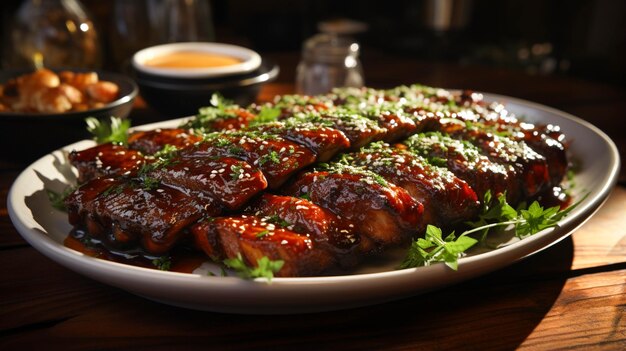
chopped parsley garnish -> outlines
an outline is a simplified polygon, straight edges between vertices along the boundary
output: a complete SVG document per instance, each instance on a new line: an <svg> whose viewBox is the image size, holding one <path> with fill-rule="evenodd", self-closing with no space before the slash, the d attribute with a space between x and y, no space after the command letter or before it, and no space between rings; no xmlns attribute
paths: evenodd
<svg viewBox="0 0 626 351"><path fill-rule="evenodd" d="M176 151L178 150L177 147L169 144L166 144L166 145L162 147L162 149L153 154L153 158L154 157L160 160L165 160L170 159L174 156Z"/></svg>
<svg viewBox="0 0 626 351"><path fill-rule="evenodd" d="M439 157L431 157L427 159L430 164L435 166L442 167L446 167L447 165L447 159Z"/></svg>
<svg viewBox="0 0 626 351"><path fill-rule="evenodd" d="M389 185L388 183L383 177L376 173L368 170L364 167L359 166L355 166L348 164L340 162L335 162L330 164L324 163L320 163L316 168L323 171L327 171L332 173L343 174L343 173L350 174L358 175L362 176L361 181L362 181L368 184L372 184L376 183L381 186L388 187ZM346 158L347 161L350 158Z"/></svg>
<svg viewBox="0 0 626 351"><path fill-rule="evenodd" d="M281 269L285 262L281 260L276 260L274 261L265 256L257 260L257 267L249 267L244 261L240 253L236 258L225 259L223 262L228 267L235 270L239 276L245 279L249 279L262 277L267 278L268 282L271 282L271 280L277 272Z"/></svg>
<svg viewBox="0 0 626 351"><path fill-rule="evenodd" d="M157 258L152 260L152 264L157 268L160 270L165 271L169 271L171 268L171 258L168 256L161 256Z"/></svg>
<svg viewBox="0 0 626 351"><path fill-rule="evenodd" d="M139 176L144 176L155 170L168 166L175 164L177 161L174 159L177 154L178 150L176 147L168 144L166 144L163 148L152 155L155 160L154 162L146 163L143 164L139 171Z"/></svg>
<svg viewBox="0 0 626 351"><path fill-rule="evenodd" d="M273 150L268 153L260 157L258 162L260 166L261 166L268 162L271 162L275 164L279 164L281 162L280 159L279 154L275 151Z"/></svg>
<svg viewBox="0 0 626 351"><path fill-rule="evenodd" d="M103 196L107 196L111 194L112 193L114 193L118 195L122 193L126 185L124 184L119 184L111 186L105 190L102 194Z"/></svg>
<svg viewBox="0 0 626 351"><path fill-rule="evenodd" d="M269 230L265 230L258 232L255 236L256 238L260 238L265 236L269 234L270 233Z"/></svg>
<svg viewBox="0 0 626 351"><path fill-rule="evenodd" d="M244 170L242 166L238 164L234 164L236 165L231 165L230 170L231 168L231 172L230 174L231 178L233 181L243 178Z"/></svg>
<svg viewBox="0 0 626 351"><path fill-rule="evenodd" d="M155 178L147 176L142 177L142 188L145 190L153 190L158 188L160 184L159 180Z"/></svg>
<svg viewBox="0 0 626 351"><path fill-rule="evenodd" d="M283 228L290 226L292 224L287 221L283 219L279 216L276 214L274 214L264 218L266 221L277 225Z"/></svg>
<svg viewBox="0 0 626 351"><path fill-rule="evenodd" d="M228 146L233 144L233 142L228 139L224 138L219 138L219 137L215 139L214 144L215 146L219 147L223 147Z"/></svg>

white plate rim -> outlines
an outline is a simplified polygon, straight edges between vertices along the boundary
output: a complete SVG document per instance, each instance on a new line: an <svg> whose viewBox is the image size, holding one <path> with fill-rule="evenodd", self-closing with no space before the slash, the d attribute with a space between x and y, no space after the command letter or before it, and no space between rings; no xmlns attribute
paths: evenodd
<svg viewBox="0 0 626 351"><path fill-rule="evenodd" d="M580 128L596 138L607 151L606 170L604 178L594 187L596 191L588 196L571 214L560 222L559 228L547 230L521 241L493 251L460 259L458 271L454 272L442 264L425 267L353 275L294 278L273 278L271 285L261 279L245 280L234 277L214 277L191 274L159 271L92 258L70 249L48 236L31 215L24 199L28 194L28 183L33 181L33 171L40 169L62 155L64 151L58 150L41 158L25 169L16 179L9 192L7 203L9 215L19 233L36 249L53 260L70 269L94 279L151 299L174 305L195 309L221 312L275 314L326 311L368 305L414 295L472 278L501 268L546 248L565 238L590 218L604 202L617 181L620 164L617 147L608 136L592 124L562 111L532 102L507 96L484 93L486 100L504 101L508 108L515 106L550 115L554 118ZM140 126L136 129L147 129L177 125L186 118ZM92 141L82 141L66 146L63 150L87 147Z"/></svg>

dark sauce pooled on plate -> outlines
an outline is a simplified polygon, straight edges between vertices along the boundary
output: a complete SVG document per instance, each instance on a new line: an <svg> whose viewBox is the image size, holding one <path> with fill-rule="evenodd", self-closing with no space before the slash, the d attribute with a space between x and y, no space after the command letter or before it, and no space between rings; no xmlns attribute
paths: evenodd
<svg viewBox="0 0 626 351"><path fill-rule="evenodd" d="M191 273L207 260L206 256L200 252L185 248L177 248L165 255L159 256L152 255L140 250L121 251L108 248L100 241L91 237L84 231L75 229L68 235L64 241L64 245L69 248L82 253L88 256L114 262L145 268L168 271L183 273Z"/></svg>

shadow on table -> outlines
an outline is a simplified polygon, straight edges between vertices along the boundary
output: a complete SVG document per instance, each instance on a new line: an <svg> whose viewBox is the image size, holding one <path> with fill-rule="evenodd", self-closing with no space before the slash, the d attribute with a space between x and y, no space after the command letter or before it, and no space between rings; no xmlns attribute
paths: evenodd
<svg viewBox="0 0 626 351"><path fill-rule="evenodd" d="M467 349L478 350L493 349L512 350L518 347L545 317L558 297L567 279L573 257L573 240L569 237L558 244L500 271L460 284L411 298L374 306L331 312L294 315L238 315L195 311L159 304L84 278L78 275L69 281L79 292L77 303L63 303L63 319L53 314L42 319L56 318L51 325L41 323L15 330L7 343L40 345L44 340L31 337L45 332L45 342L51 342L60 348L66 345L73 349L174 349L183 346L187 349L268 350L334 350ZM53 264L56 272L49 277L75 274ZM55 284L56 278L45 284ZM37 255L35 259L44 259Z"/></svg>
<svg viewBox="0 0 626 351"><path fill-rule="evenodd" d="M516 349L547 315L560 293L567 279L573 258L573 240L569 237L560 243L502 270L461 284L403 300L367 307L331 312L294 315L239 315L204 312L184 309L156 303L107 286L93 287L94 282L87 280L82 283L101 294L103 301L82 309L79 315L65 319L47 331L47 339L60 347L66 343L74 349L110 348L119 349L160 349L175 345L195 349L260 350L343 350L438 349L509 350ZM29 337L29 333L15 334L15 340L38 342Z"/></svg>
<svg viewBox="0 0 626 351"><path fill-rule="evenodd" d="M221 316L222 322L239 326L242 333L239 337L224 344L256 348L276 347L314 349L441 349L516 349L536 327L550 310L565 284L573 259L573 240L569 237L559 244L500 271L460 284L419 296L386 304L349 310L308 315L288 316ZM222 341L227 341L226 335L218 335Z"/></svg>

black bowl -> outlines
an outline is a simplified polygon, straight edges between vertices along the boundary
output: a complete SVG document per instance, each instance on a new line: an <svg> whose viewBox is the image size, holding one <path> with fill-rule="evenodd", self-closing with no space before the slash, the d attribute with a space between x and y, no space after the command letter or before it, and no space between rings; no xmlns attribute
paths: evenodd
<svg viewBox="0 0 626 351"><path fill-rule="evenodd" d="M210 105L211 96L216 92L242 106L246 106L256 101L261 88L264 84L275 80L279 73L279 67L274 63L264 58L259 68L249 73L211 78L176 78L159 76L134 70L133 75L139 87L141 96L150 106L172 118L189 116L197 114L199 108Z"/></svg>
<svg viewBox="0 0 626 351"><path fill-rule="evenodd" d="M0 112L0 147L2 151L0 159L4 161L23 163L27 163L54 150L71 143L90 137L86 127L85 119L92 116L101 119L112 117L126 118L132 109L133 103L138 93L138 88L135 82L127 76L119 74L95 70L98 74L100 80L111 81L119 86L119 98L103 107L82 111L75 111L64 113L49 114L45 113L32 113ZM0 82L5 82L10 79L31 72L30 70L6 70L0 72ZM84 72L87 70L75 69L62 69L78 72Z"/></svg>

